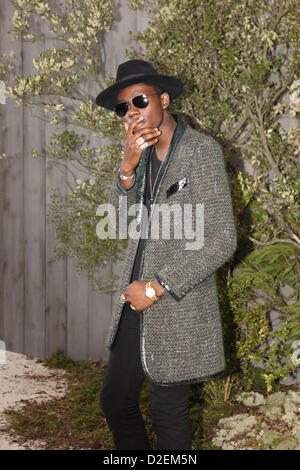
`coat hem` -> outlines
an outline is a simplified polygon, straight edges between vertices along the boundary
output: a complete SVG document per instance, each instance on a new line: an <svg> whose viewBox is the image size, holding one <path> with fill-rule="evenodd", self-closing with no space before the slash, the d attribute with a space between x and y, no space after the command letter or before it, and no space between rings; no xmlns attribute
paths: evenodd
<svg viewBox="0 0 300 470"><path fill-rule="evenodd" d="M224 368L216 373L211 375L203 376L198 377L189 379L184 379L180 381L170 381L166 382L162 381L158 381L153 378L147 367L145 353L145 341L143 329L143 314L141 314L140 329L140 352L142 367L145 374L153 384L161 386L169 386L184 385L191 384L199 382L206 382L220 377L224 375L225 369Z"/></svg>
<svg viewBox="0 0 300 470"><path fill-rule="evenodd" d="M181 381L166 382L162 381L158 381L154 379L153 378L149 372L145 366L144 368L144 361L142 361L142 363L143 369L145 374L154 385L163 386L172 386L187 385L202 382L207 382L221 377L224 375L225 369L222 370L212 375L205 376L201 376L196 378L189 379L185 379Z"/></svg>

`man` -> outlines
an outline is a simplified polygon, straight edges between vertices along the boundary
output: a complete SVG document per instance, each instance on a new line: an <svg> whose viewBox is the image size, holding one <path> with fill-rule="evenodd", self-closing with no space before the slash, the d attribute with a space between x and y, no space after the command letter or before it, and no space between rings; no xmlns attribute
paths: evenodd
<svg viewBox="0 0 300 470"><path fill-rule="evenodd" d="M111 352L107 372L101 393L101 404L117 449L151 449L138 405L139 394L146 375L152 383L150 409L157 440L157 449L191 449L191 433L189 415L189 384L218 377L223 373L225 364L217 293L214 272L227 261L236 249L236 234L228 181L221 149L215 140L190 128L177 116L170 114L168 109L170 101L178 97L182 90L182 84L178 78L158 74L150 63L139 60L130 60L119 66L115 83L97 96L96 104L115 111L123 120L126 132L123 158L112 186L111 202L120 212L120 199L127 196L127 207L137 203L136 230L142 235L130 237L120 282L120 288L114 306L107 344ZM169 220L170 236L165 236L164 225L159 223L159 210L174 209L174 217ZM180 233L178 215L190 215L183 218L184 226ZM151 229L155 229L156 236L151 236Z"/></svg>

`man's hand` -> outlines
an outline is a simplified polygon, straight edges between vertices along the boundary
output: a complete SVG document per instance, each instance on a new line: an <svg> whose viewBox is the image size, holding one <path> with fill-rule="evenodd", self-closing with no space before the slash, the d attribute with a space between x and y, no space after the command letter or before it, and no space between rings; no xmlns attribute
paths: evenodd
<svg viewBox="0 0 300 470"><path fill-rule="evenodd" d="M146 296L145 291L146 293L146 285L147 281L142 280L138 280L132 282L127 288L125 292L125 296L126 296L129 303L134 306L137 311L141 311L146 309L150 307L154 302ZM151 283L155 290L158 297L162 296L166 291L162 287L157 281L152 281Z"/></svg>
<svg viewBox="0 0 300 470"><path fill-rule="evenodd" d="M124 156L122 161L120 165L120 172L125 176L130 176L132 175L140 160L143 149L135 142L138 138L142 137L148 146L152 146L158 142L158 137L161 133L160 129L154 128L148 128L136 129L136 127L143 119L142 115L141 117L131 122L129 126L126 122L125 124L126 134L124 142ZM122 183L126 185L130 185L132 180L125 181L121 180Z"/></svg>

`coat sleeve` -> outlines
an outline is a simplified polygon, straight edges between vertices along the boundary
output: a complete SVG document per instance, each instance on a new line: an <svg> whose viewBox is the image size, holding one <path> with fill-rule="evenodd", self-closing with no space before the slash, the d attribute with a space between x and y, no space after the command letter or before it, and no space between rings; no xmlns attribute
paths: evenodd
<svg viewBox="0 0 300 470"><path fill-rule="evenodd" d="M134 204L135 200L135 196L136 180L136 169L134 173L135 177L132 183L129 187L125 187L120 181L119 176L119 170L117 170L112 183L111 188L109 202L115 206L118 205L118 199L120 195L124 195L128 197Z"/></svg>
<svg viewBox="0 0 300 470"><path fill-rule="evenodd" d="M116 173L111 186L109 198L109 204L113 206L114 210L113 216L111 220L111 223L116 226L116 231L120 236L120 228L118 222L122 217L126 217L127 210L130 206L136 202L136 190L137 186L136 177L136 169L135 171L135 177L132 183L129 187L126 187L120 182L118 170ZM126 234L127 232L127 226L126 228Z"/></svg>
<svg viewBox="0 0 300 470"><path fill-rule="evenodd" d="M203 204L204 239L200 249L184 249L181 245L179 250L174 250L168 261L159 271L155 273L155 277L168 292L178 301L199 283L212 274L226 262L236 250L237 239L229 183L221 148L214 139L207 137L205 142L198 146L193 156L190 182L191 186L190 191L193 205L199 203ZM185 243L189 240L183 239L178 243Z"/></svg>

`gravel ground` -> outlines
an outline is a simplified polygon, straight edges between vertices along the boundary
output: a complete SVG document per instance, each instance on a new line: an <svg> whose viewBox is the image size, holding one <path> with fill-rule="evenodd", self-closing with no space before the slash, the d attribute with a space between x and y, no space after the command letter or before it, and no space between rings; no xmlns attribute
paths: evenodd
<svg viewBox="0 0 300 470"><path fill-rule="evenodd" d="M2 410L11 408L16 409L20 409L27 401L44 401L49 400L55 397L60 397L64 395L67 387L64 371L56 369L51 369L45 366L35 358L31 358L22 354L6 351L5 356L1 361L0 368L0 450L11 450L38 449L43 448L43 442L38 443L29 441L25 445L21 446L10 436L5 432L6 420Z"/></svg>
<svg viewBox="0 0 300 470"><path fill-rule="evenodd" d="M245 413L222 419L219 421L213 443L224 450L250 450L257 447L257 442L260 442L263 449L287 450L291 449L300 450L300 391L299 386L295 390L274 393L265 399L263 395L253 392L246 393L244 398L238 399L246 406ZM65 372L59 369L51 369L41 363L38 359L29 357L25 355L7 351L3 356L3 351L0 351L0 450L31 450L44 449L46 444L41 441L28 441L20 446L17 440L6 432L6 418L3 413L3 409L20 409L29 401L36 401L40 402L64 396L68 386Z"/></svg>

